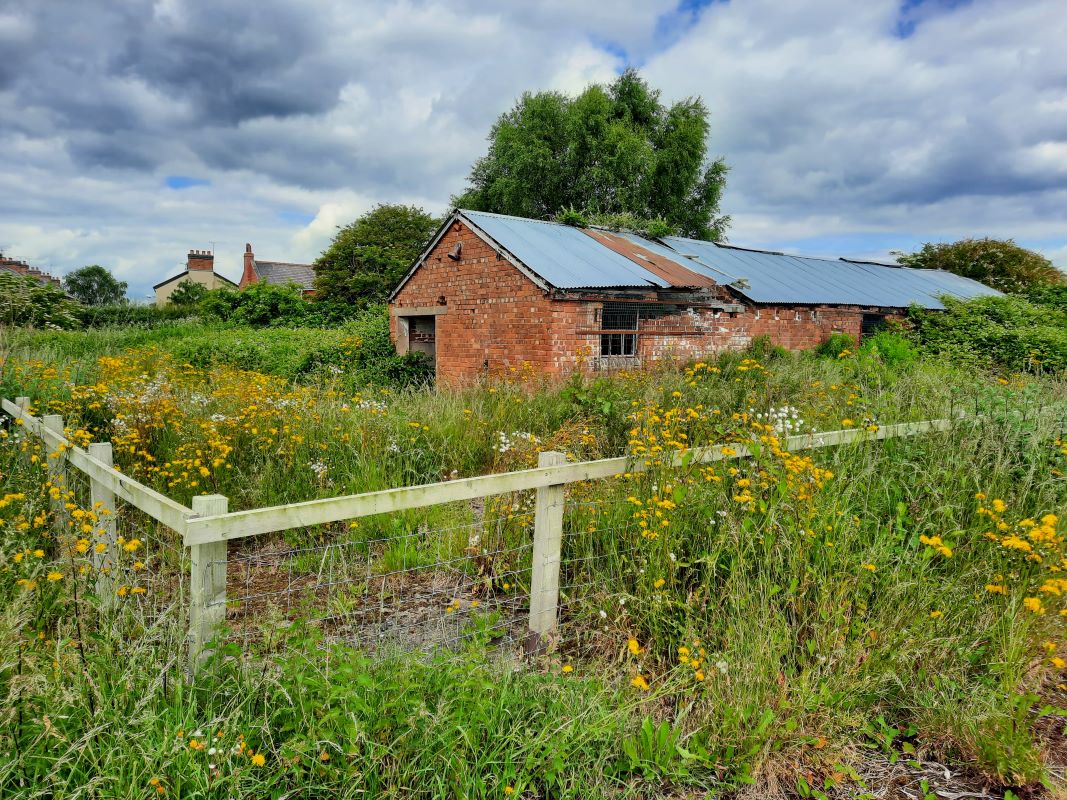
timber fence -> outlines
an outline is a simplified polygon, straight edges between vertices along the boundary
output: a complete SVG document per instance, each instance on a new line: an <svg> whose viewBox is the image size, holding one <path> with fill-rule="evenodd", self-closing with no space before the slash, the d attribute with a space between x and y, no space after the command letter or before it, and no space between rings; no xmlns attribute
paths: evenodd
<svg viewBox="0 0 1067 800"><path fill-rule="evenodd" d="M0 404L31 435L41 438L49 452L48 470L55 486L81 481L95 508L105 510L101 541L94 554L97 564L119 565L132 538L143 542L147 558L140 571L151 574L153 564L168 566L171 580L161 581L152 603L177 603L187 612L189 664L199 663L219 636L269 650L297 620L310 620L326 640L345 640L366 648L451 646L473 638L491 642L506 638L534 649L555 638L584 596L580 589L601 587L628 568L623 549L640 538L632 506L622 499L604 499L591 482L644 471L644 462L627 457L572 463L560 452L541 452L536 468L249 510L230 512L226 496L195 496L189 508L115 470L110 443L93 443L83 450L68 439L60 416L31 416L28 397ZM961 414L952 418L886 425L874 431L852 429L783 437L780 444L785 451L800 451L946 431L975 417ZM750 457L756 447L732 443L695 448L670 456L677 468ZM117 569L108 569L101 595L124 585ZM441 510L441 527L411 516L409 512Z"/></svg>

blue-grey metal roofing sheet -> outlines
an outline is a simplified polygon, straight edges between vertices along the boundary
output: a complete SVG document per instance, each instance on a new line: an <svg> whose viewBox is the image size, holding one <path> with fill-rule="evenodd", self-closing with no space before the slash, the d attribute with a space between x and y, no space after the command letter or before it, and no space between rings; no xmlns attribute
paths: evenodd
<svg viewBox="0 0 1067 800"><path fill-rule="evenodd" d="M669 284L659 277L597 241L578 228L560 224L483 212L462 210L462 214L530 269L554 287L562 289L654 286L666 288ZM689 263L675 254L670 256L681 264Z"/></svg>
<svg viewBox="0 0 1067 800"><path fill-rule="evenodd" d="M832 304L892 307L905 307L914 304L933 309L943 308L938 296L949 295L964 299L1000 293L980 283L943 271L914 269L855 262L804 257L723 247L710 242L679 237L667 237L663 240L678 252L709 268L723 271L738 278L730 285L752 301L764 303Z"/></svg>

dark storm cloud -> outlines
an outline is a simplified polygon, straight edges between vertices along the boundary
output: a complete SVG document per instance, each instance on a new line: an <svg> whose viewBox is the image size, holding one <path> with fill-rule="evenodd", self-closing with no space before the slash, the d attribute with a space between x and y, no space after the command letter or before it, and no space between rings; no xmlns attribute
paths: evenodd
<svg viewBox="0 0 1067 800"><path fill-rule="evenodd" d="M61 3L17 2L6 9L7 27L0 23L0 43L9 44L16 58L5 58L4 87L11 93L10 106L22 112L1 125L37 137L61 131L75 162L86 167L154 168L174 151L170 143L182 140L183 132L215 127L228 129L248 120L322 114L335 106L343 83L358 78L344 61L323 55L327 32L301 4L248 0L231 3L176 3L172 13L164 3Z"/></svg>
<svg viewBox="0 0 1067 800"><path fill-rule="evenodd" d="M343 82L358 78L319 54L328 33L304 4L247 0L243 2L184 4L183 13L172 16L156 15L126 41L121 53L109 64L110 71L137 78L170 96L190 100L195 113L209 124L234 124L259 117L322 113L335 106Z"/></svg>

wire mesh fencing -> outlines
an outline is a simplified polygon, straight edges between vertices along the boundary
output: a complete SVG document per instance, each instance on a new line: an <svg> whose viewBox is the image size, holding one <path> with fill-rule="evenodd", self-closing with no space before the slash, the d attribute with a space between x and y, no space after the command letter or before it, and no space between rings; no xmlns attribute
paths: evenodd
<svg viewBox="0 0 1067 800"><path fill-rule="evenodd" d="M539 507L539 513L562 516L559 549L548 569L556 575L550 585L535 585L535 491L525 491L436 506L431 509L365 518L356 522L230 542L225 560L217 559L210 566L226 573L226 593L213 604L226 606L224 641L247 653L342 642L370 653L457 650L469 645L528 652L532 646L556 648L566 636L568 648L596 647L597 629L606 602L630 591L642 532L626 498L595 498L591 486L572 484L557 501ZM546 641L531 635L531 610L548 593L555 623Z"/></svg>
<svg viewBox="0 0 1067 800"><path fill-rule="evenodd" d="M127 631L142 636L151 631L161 619L185 614L188 556L180 535L142 511L108 494L107 502L101 501L90 476L68 464L64 469L53 469L50 477L53 515L56 531L55 572L76 583L84 600L95 609L99 623L117 632Z"/></svg>
<svg viewBox="0 0 1067 800"><path fill-rule="evenodd" d="M281 537L264 537L231 544L225 562L215 561L212 566L226 570L226 598L215 603L226 603L226 639L247 648L275 649L306 640L308 634L325 643L344 642L365 650L457 648L468 642L509 646L519 642L524 632L528 607L533 539L533 517L523 496L505 496L435 507L427 512L381 516L312 531L290 531Z"/></svg>

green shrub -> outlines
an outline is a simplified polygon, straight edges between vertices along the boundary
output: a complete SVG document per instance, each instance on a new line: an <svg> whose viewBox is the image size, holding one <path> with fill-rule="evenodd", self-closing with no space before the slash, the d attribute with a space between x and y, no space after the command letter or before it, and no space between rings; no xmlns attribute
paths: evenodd
<svg viewBox="0 0 1067 800"><path fill-rule="evenodd" d="M861 352L875 356L888 366L897 367L910 363L918 357L918 351L909 339L904 334L882 331L865 340L860 348Z"/></svg>
<svg viewBox="0 0 1067 800"><path fill-rule="evenodd" d="M1020 297L983 297L966 302L947 299L945 312L935 312L912 308L910 317L915 326L914 337L924 351L972 363L1018 371L1049 370L1057 372L1067 369L1067 313L1051 305L1038 305Z"/></svg>
<svg viewBox="0 0 1067 800"><path fill-rule="evenodd" d="M255 283L242 290L218 289L208 292L200 303L200 309L205 315L238 325L246 325L254 327L283 327L303 324L310 308L299 287L294 284L281 286L267 283Z"/></svg>
<svg viewBox="0 0 1067 800"><path fill-rule="evenodd" d="M89 328L116 327L132 327L151 328L193 318L197 315L195 309L172 305L166 306L118 304L114 305L90 306L78 308L79 317L84 327Z"/></svg>
<svg viewBox="0 0 1067 800"><path fill-rule="evenodd" d="M762 335L754 338L750 343L747 349L749 356L757 360L782 358L788 356L788 350L780 345L775 345L769 335Z"/></svg>
<svg viewBox="0 0 1067 800"><path fill-rule="evenodd" d="M43 284L34 279L18 276L3 271L0 275L0 326L60 329L71 329L80 327L80 321L78 317L79 305L68 297L62 290L49 283Z"/></svg>
<svg viewBox="0 0 1067 800"><path fill-rule="evenodd" d="M1041 285L1031 288L1026 295L1026 299L1036 305L1049 307L1061 313L1067 313L1067 285Z"/></svg>
<svg viewBox="0 0 1067 800"><path fill-rule="evenodd" d="M818 345L814 350L816 354L822 357L839 358L842 353L855 351L856 343L853 337L843 333L831 333L829 337Z"/></svg>

